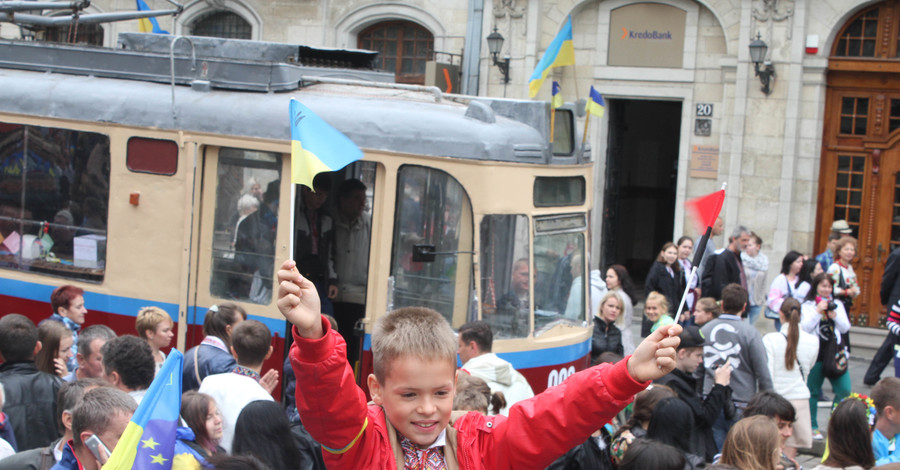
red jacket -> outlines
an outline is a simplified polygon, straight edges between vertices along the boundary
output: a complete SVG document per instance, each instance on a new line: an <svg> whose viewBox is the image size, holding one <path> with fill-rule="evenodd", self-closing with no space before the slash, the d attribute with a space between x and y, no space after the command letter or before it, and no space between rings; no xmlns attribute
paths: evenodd
<svg viewBox="0 0 900 470"><path fill-rule="evenodd" d="M484 416L476 412L469 412L452 421L447 430L446 460L448 469L542 469L569 450L585 441L590 434L600 428L631 401L634 395L649 384L636 382L626 371L627 358L614 365L600 365L574 374L563 383L527 400L521 401L511 407L509 416ZM379 405L367 405L363 391L355 385L353 373L346 359L346 346L341 336L331 330L329 322L323 320L324 336L316 340L304 339L293 330L294 342L289 356L297 379L297 406L304 426L323 447L324 460L328 469L403 469L403 456L396 434Z"/></svg>

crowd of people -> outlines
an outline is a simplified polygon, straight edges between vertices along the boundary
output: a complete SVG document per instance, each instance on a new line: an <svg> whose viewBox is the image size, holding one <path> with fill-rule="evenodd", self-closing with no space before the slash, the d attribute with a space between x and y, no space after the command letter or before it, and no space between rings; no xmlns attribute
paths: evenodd
<svg viewBox="0 0 900 470"><path fill-rule="evenodd" d="M767 284L768 263L760 237L741 225L731 233L726 248L707 250L696 274L689 258L697 245L687 236L663 246L646 279L640 341L629 330L640 295L623 264L606 269L604 290L592 289L593 329L590 357L593 366L536 395L513 365L493 353L491 322L473 321L453 331L442 315L427 308L404 307L376 320L371 341L375 372L366 379L372 402L356 385L347 342L338 330L345 324L322 310L330 290L301 273L296 262L287 260L278 271L278 309L293 326L293 342L283 372L287 393L284 405L272 399L283 374L262 367L272 354L272 331L232 302L210 307L204 317L202 342L184 353L180 416L171 468L268 469L387 468L697 469L799 469L796 453L824 437L815 418L824 379L832 382L834 410L827 429L828 449L819 468L864 468L900 462L900 451L894 443L900 428L900 377L881 378L868 397L852 393L848 370L850 322L847 311L860 291L852 265L856 242L838 222L828 250L813 259L793 250L784 257L779 275ZM62 285L51 294L52 314L37 325L21 314L0 317L0 469L99 469L113 450L164 362L173 338L173 318L155 306L137 311L134 335L118 335L106 325L83 326L87 312L82 289ZM900 331L900 307L895 304L889 321L892 336ZM755 324L761 316L772 321L772 332L762 336ZM896 304L900 291L892 285L881 289ZM365 202L347 200L356 209Z"/></svg>

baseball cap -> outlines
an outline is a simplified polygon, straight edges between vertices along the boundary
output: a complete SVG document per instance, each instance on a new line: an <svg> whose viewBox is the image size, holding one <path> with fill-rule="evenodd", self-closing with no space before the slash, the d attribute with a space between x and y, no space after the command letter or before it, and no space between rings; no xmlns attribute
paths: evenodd
<svg viewBox="0 0 900 470"><path fill-rule="evenodd" d="M846 220L837 220L832 223L831 230L834 232L845 234L851 234L852 230Z"/></svg>
<svg viewBox="0 0 900 470"><path fill-rule="evenodd" d="M706 340L703 335L699 326L689 325L684 327L682 332L679 336L681 341L677 349L700 347L712 344L712 343Z"/></svg>

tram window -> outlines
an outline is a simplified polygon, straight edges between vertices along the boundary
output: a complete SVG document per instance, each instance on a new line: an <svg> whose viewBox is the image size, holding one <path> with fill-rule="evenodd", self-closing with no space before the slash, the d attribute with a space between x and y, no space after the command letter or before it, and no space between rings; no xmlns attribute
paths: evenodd
<svg viewBox="0 0 900 470"><path fill-rule="evenodd" d="M462 186L451 176L440 170L418 166L406 165L399 168L391 267L392 284L391 297L392 307L421 306L431 308L441 313L454 328L460 326L468 320L467 315L473 294L472 281L472 254L457 252L473 250L472 211L470 201ZM417 244L432 244L440 254L434 262L417 262L412 260L412 247Z"/></svg>
<svg viewBox="0 0 900 470"><path fill-rule="evenodd" d="M573 177L536 177L534 185L534 194L533 199L535 207L563 206L582 205L585 201L585 179L581 176Z"/></svg>
<svg viewBox="0 0 900 470"><path fill-rule="evenodd" d="M481 221L481 290L483 299L482 312L482 319L491 325L495 338L519 338L528 336L530 332L529 316L530 307L529 285L530 275L528 218L524 215L486 215Z"/></svg>
<svg viewBox="0 0 900 470"><path fill-rule="evenodd" d="M212 255L212 271L210 281L210 291L213 296L262 304L271 302L273 283L275 242L280 188L281 154L231 148L223 148L219 150Z"/></svg>
<svg viewBox="0 0 900 470"><path fill-rule="evenodd" d="M178 146L174 141L136 137L128 139L126 165L130 171L164 175L174 175L177 169L178 155Z"/></svg>
<svg viewBox="0 0 900 470"><path fill-rule="evenodd" d="M104 278L110 166L109 137L101 134L64 129L0 123L0 267L60 276L67 278L99 282Z"/></svg>
<svg viewBox="0 0 900 470"><path fill-rule="evenodd" d="M580 233L552 233L544 235L536 235L534 241L535 301L535 330L536 334L559 323L566 323L580 325L585 321L584 254L584 235Z"/></svg>
<svg viewBox="0 0 900 470"><path fill-rule="evenodd" d="M552 150L554 155L572 155L574 148L574 137L573 114L571 110L555 109L556 115L554 121L554 137L552 145Z"/></svg>

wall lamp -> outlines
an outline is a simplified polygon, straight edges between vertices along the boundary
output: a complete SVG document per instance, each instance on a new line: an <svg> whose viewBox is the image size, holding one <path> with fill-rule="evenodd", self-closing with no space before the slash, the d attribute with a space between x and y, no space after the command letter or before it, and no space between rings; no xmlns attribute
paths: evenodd
<svg viewBox="0 0 900 470"><path fill-rule="evenodd" d="M502 61L497 58L502 48L504 38L498 31L495 25L493 32L486 37L488 48L493 60L493 64L497 66L503 75L503 83L507 85L510 81L509 75L510 57L507 55Z"/></svg>
<svg viewBox="0 0 900 470"><path fill-rule="evenodd" d="M765 60L768 48L765 42L761 40L759 32L756 39L752 41L749 45L751 61L754 63L755 71L755 75L759 77L763 86L761 89L765 95L769 95L772 91L770 86L775 73L772 63ZM764 69L760 69L760 64L764 64Z"/></svg>

